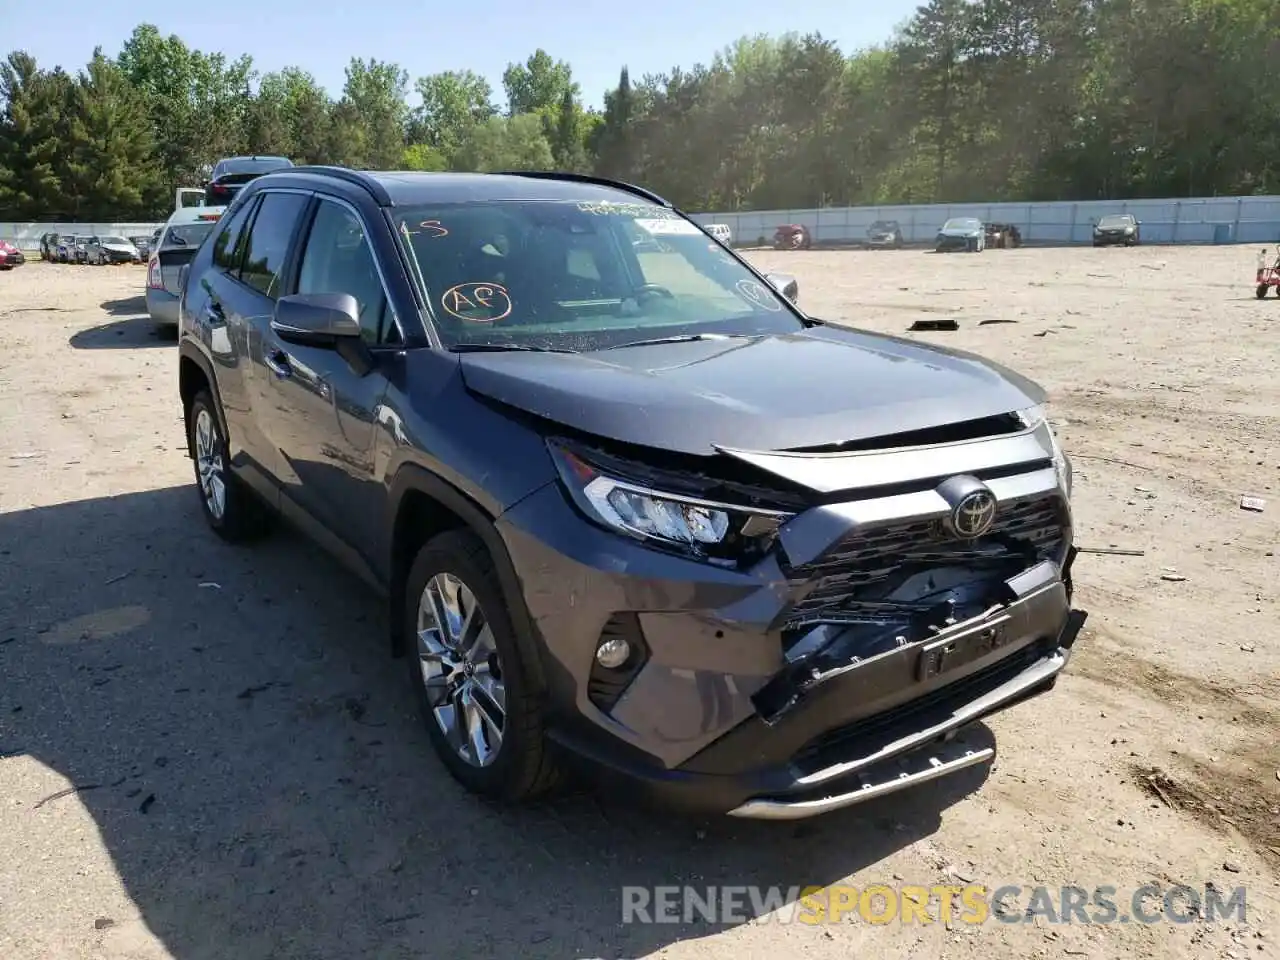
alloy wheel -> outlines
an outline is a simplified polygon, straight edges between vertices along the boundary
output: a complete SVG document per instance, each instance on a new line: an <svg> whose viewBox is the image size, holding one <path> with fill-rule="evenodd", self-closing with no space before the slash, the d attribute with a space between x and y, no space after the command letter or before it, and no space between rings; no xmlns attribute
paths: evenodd
<svg viewBox="0 0 1280 960"><path fill-rule="evenodd" d="M226 509L226 480L224 474L224 464L221 441L211 412L202 406L198 411L195 426L195 453L201 491L210 514L217 521L224 517Z"/></svg>
<svg viewBox="0 0 1280 960"><path fill-rule="evenodd" d="M506 716L505 684L500 659L491 627L472 590L459 578L449 573L438 573L429 580L419 600L417 619L417 651L429 708L447 742L462 760L475 767L487 767L495 761L501 748Z"/></svg>

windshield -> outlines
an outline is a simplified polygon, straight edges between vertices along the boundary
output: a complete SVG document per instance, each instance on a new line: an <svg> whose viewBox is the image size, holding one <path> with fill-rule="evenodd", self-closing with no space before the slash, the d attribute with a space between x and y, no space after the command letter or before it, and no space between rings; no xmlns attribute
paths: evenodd
<svg viewBox="0 0 1280 960"><path fill-rule="evenodd" d="M1131 216L1116 215L1101 218L1099 222L1099 226L1112 228L1129 226L1133 223Z"/></svg>
<svg viewBox="0 0 1280 960"><path fill-rule="evenodd" d="M202 221L193 223L181 224L170 226L164 240L164 246L197 247L214 228L216 222L210 221Z"/></svg>
<svg viewBox="0 0 1280 960"><path fill-rule="evenodd" d="M577 351L605 349L644 339L712 334L747 336L796 332L805 327L788 302L691 222L666 208L653 204L558 201L495 201L420 207L396 212L397 225L428 298L444 345L491 345Z"/></svg>
<svg viewBox="0 0 1280 960"><path fill-rule="evenodd" d="M869 229L873 231L883 231L887 232L892 231L897 228L897 223L892 221L876 221Z"/></svg>
<svg viewBox="0 0 1280 960"><path fill-rule="evenodd" d="M947 221L944 225L943 230L977 230L981 229L981 223L977 219L969 218L955 218Z"/></svg>
<svg viewBox="0 0 1280 960"><path fill-rule="evenodd" d="M117 236L107 236L101 238L100 242L103 244L114 244L127 245L128 241L125 238Z"/></svg>

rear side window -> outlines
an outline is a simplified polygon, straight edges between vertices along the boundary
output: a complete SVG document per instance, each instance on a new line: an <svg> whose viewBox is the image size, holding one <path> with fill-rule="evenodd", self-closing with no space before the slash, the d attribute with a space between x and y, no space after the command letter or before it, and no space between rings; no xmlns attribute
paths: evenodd
<svg viewBox="0 0 1280 960"><path fill-rule="evenodd" d="M237 210L233 216L224 222L214 242L213 259L215 267L232 273L238 268L243 245L240 242L244 227L255 204L255 200L251 199Z"/></svg>
<svg viewBox="0 0 1280 960"><path fill-rule="evenodd" d="M264 195L249 232L240 273L241 281L273 299L279 295L283 269L300 216L309 201L309 197L297 194L268 192Z"/></svg>

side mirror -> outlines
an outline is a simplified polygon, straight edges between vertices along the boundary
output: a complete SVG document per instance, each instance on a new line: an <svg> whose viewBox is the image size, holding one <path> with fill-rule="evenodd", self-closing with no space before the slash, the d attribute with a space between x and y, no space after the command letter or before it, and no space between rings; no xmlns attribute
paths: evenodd
<svg viewBox="0 0 1280 960"><path fill-rule="evenodd" d="M786 274L771 273L766 275L767 282L793 303L798 303L798 281L794 276Z"/></svg>
<svg viewBox="0 0 1280 960"><path fill-rule="evenodd" d="M281 297L277 302L271 326L274 332L284 341L309 346L336 346L339 341L361 337L361 330L358 320L358 304L354 296L346 293L326 293L322 294L298 294Z"/></svg>
<svg viewBox="0 0 1280 960"><path fill-rule="evenodd" d="M356 297L345 293L325 293L321 294L298 294L281 297L277 302L271 328L282 341L299 345L334 349L359 377L363 377L374 369L375 359L364 341L358 319L359 307Z"/></svg>

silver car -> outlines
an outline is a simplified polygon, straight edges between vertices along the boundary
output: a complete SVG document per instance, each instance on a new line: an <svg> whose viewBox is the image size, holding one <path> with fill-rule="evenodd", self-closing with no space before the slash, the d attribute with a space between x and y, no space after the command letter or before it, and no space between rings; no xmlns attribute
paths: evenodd
<svg viewBox="0 0 1280 960"><path fill-rule="evenodd" d="M215 227L220 208L188 208L175 214L161 230L159 238L151 248L145 296L149 316L157 323L177 327L179 320L179 276L182 267L190 262L203 242Z"/></svg>

